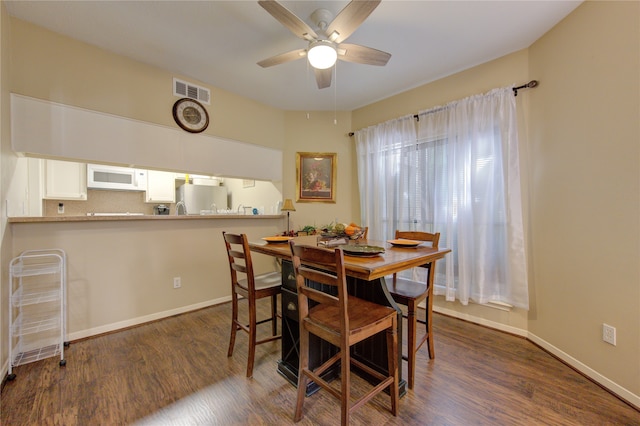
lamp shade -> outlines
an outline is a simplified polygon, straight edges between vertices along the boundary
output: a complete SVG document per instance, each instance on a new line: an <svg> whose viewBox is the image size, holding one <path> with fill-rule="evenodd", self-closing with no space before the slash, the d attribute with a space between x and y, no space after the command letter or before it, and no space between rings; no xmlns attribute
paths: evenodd
<svg viewBox="0 0 640 426"><path fill-rule="evenodd" d="M326 69L331 67L336 63L337 57L337 52L334 46L331 42L323 40L319 40L311 43L307 54L308 60L312 67L319 69Z"/></svg>
<svg viewBox="0 0 640 426"><path fill-rule="evenodd" d="M296 211L296 210L291 199L285 199L283 205L281 209L281 211Z"/></svg>

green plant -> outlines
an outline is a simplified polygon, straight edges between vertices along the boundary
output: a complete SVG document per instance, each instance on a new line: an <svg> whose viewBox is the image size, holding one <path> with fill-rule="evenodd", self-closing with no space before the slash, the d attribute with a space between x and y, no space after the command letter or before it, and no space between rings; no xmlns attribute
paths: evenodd
<svg viewBox="0 0 640 426"><path fill-rule="evenodd" d="M315 226L311 225L307 225L300 229L299 233L300 232L306 233L309 235L313 235L316 231L317 228Z"/></svg>
<svg viewBox="0 0 640 426"><path fill-rule="evenodd" d="M321 230L324 232L330 232L332 231L334 226L333 223L334 222L331 222L327 224L319 227L317 228Z"/></svg>

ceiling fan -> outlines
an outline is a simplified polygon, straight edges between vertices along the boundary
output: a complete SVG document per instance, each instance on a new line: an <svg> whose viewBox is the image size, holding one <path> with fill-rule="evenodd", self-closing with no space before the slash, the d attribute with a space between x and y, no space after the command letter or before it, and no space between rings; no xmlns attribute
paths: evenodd
<svg viewBox="0 0 640 426"><path fill-rule="evenodd" d="M363 1L359 0L353 0L344 7L332 21L332 13L325 9L318 9L311 14L311 19L317 26L320 34L316 33L310 26L277 1L273 0L259 0L259 4L278 21L295 35L309 43L307 48L295 50L277 55L257 63L264 68L307 57L314 70L317 84L319 89L331 86L332 69L337 59L349 62L370 65L384 66L390 58L391 54L372 48L354 44L343 43L364 21L375 9L382 0Z"/></svg>

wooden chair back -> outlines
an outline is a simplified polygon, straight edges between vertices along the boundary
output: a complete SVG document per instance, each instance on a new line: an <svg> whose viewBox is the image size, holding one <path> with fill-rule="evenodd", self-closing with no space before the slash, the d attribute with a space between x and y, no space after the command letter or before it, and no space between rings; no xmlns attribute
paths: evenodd
<svg viewBox="0 0 640 426"><path fill-rule="evenodd" d="M247 364L247 377L252 377L256 345L280 339L281 335L277 333L277 296L281 291L281 272L272 272L256 275L254 273L250 248L246 234L233 234L222 231L227 253L231 276L232 326L228 354L229 358L233 353L237 331L241 330L249 334L249 354ZM257 317L257 300L267 297L271 299L271 317L260 320ZM272 335L258 340L256 330L257 326L267 322L271 323ZM248 311L249 323L245 324L239 320L239 300L246 300L248 304Z"/></svg>
<svg viewBox="0 0 640 426"><path fill-rule="evenodd" d="M440 233L432 233L417 231L402 231L396 230L395 237L397 239L406 239L422 241L432 243L432 247L437 249L438 247L440 237Z"/></svg>
<svg viewBox="0 0 640 426"><path fill-rule="evenodd" d="M368 226L363 228L363 232L361 238L359 239L363 239L366 240L368 237Z"/></svg>
<svg viewBox="0 0 640 426"><path fill-rule="evenodd" d="M309 314L309 299L317 303L338 308L340 313L340 325L341 333L344 337L349 329L348 314L348 302L345 270L344 269L344 256L342 250L323 249L302 245L296 245L292 240L290 244L293 256L293 267L296 272L296 282L299 301L299 317L302 322ZM321 284L335 288L337 292L337 297L308 285L309 281ZM318 336L329 341L334 340L327 336ZM315 269L309 265L314 265L324 270Z"/></svg>
<svg viewBox="0 0 640 426"><path fill-rule="evenodd" d="M428 242L431 242L433 248L437 249L438 247L440 237L440 233L432 233L417 231L402 231L396 230L395 235L395 239L405 239ZM419 265L421 267L429 269L429 275L432 275L432 271L430 269L430 263L425 265ZM395 283L397 279L397 274L393 274L393 279Z"/></svg>
<svg viewBox="0 0 640 426"><path fill-rule="evenodd" d="M244 293L251 294L255 292L255 284L251 254L246 234L236 234L228 233L223 231L223 235L227 252L231 276L232 291L238 286ZM239 277L238 273L244 275ZM242 294L246 297L248 295Z"/></svg>

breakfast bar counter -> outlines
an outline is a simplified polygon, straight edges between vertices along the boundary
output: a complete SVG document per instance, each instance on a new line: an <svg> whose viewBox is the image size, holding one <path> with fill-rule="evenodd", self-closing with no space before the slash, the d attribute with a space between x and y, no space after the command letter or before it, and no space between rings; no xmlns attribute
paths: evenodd
<svg viewBox="0 0 640 426"><path fill-rule="evenodd" d="M237 215L233 214L213 215L143 215L122 213L120 214L111 214L107 215L95 214L89 214L82 216L47 216L37 217L33 216L15 217L8 218L8 223L36 223L77 222L123 221L176 220L180 221L185 220L200 220L223 219L248 219L252 220L269 219L281 219L284 215Z"/></svg>
<svg viewBox="0 0 640 426"><path fill-rule="evenodd" d="M124 328L229 301L231 288L228 262L222 232L244 232L253 240L265 235L277 235L283 232L287 220L280 215L227 215L149 215L105 216L67 215L39 217L15 217L10 219L6 232L11 234L12 245L7 248L6 257L10 259L26 250L54 248L63 249L67 254L67 274L68 340L71 341ZM254 267L258 273L270 272L279 268L273 257L255 255Z"/></svg>

